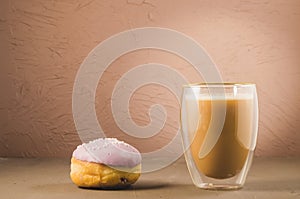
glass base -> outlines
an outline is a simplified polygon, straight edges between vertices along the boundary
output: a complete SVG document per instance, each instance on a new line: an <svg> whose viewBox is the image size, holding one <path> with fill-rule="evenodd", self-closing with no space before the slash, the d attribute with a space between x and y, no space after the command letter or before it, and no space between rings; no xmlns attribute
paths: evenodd
<svg viewBox="0 0 300 199"><path fill-rule="evenodd" d="M251 165L253 155L253 151L250 151L247 158L241 171L240 171L235 175L229 178L223 179L218 179L209 177L200 172L194 163L190 153L188 150L185 154L186 161L187 163L188 169L192 178L193 183L199 188L209 190L237 190L242 188L245 182L247 174Z"/></svg>
<svg viewBox="0 0 300 199"><path fill-rule="evenodd" d="M206 183L202 183L197 186L198 187L202 189L209 190L237 190L242 188L242 185L232 184L220 184Z"/></svg>

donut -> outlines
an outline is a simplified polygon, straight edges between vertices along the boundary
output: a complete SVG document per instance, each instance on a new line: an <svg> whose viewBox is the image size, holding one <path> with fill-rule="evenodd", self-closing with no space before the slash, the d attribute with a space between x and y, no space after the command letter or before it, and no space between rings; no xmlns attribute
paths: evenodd
<svg viewBox="0 0 300 199"><path fill-rule="evenodd" d="M120 141L115 138L100 138L77 146L72 155L71 162L71 170L70 175L71 179L78 187L89 188L117 189L127 187L136 182L140 176L141 172L141 154L136 148L122 141Z"/></svg>

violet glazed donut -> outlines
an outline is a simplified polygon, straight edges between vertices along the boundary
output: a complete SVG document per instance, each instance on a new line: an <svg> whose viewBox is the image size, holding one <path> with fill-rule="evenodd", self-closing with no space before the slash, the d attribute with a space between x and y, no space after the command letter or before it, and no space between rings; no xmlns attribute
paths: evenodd
<svg viewBox="0 0 300 199"><path fill-rule="evenodd" d="M137 181L141 173L141 155L137 149L126 143L113 138L100 138L87 143L77 146L73 153L71 160L71 169L70 176L73 182L79 187L94 188L106 188L115 189L127 187Z"/></svg>

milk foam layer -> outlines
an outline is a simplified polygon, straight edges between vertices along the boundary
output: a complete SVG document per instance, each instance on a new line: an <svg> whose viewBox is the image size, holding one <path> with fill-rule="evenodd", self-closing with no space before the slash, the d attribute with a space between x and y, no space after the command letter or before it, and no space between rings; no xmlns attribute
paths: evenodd
<svg viewBox="0 0 300 199"><path fill-rule="evenodd" d="M191 94L187 94L186 97L187 100L225 100L223 99L230 100L248 100L253 99L253 95L247 94L237 94L235 95L231 93L221 94L211 94L213 95L205 94L197 94L189 93Z"/></svg>

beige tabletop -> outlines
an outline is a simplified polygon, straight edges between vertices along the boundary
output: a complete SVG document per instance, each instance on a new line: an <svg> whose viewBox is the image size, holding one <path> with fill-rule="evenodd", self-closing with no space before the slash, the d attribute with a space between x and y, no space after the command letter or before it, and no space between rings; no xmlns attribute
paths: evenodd
<svg viewBox="0 0 300 199"><path fill-rule="evenodd" d="M255 158L244 188L240 190L232 191L215 191L201 190L193 185L185 164L184 158L180 158L177 162L162 170L142 175L136 184L126 190L93 190L77 188L71 181L69 177L69 168L70 164L68 159L22 159L0 158L0 198L6 199L27 198L70 198L74 199L79 198L86 198L109 199L120 198L124 199L131 198L141 198L145 199L150 198L217 198L273 198L271 199L280 198L284 199L293 198L300 198L300 158Z"/></svg>

